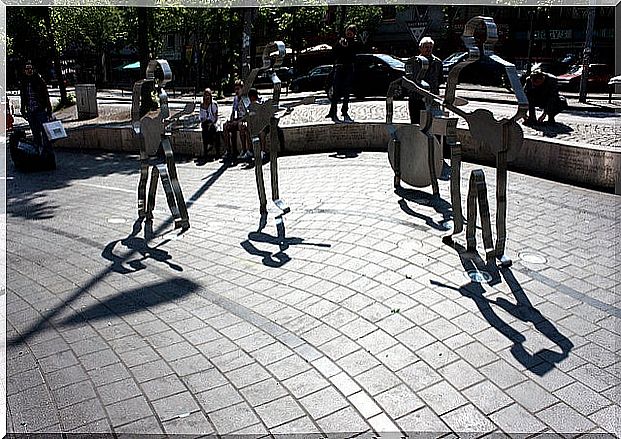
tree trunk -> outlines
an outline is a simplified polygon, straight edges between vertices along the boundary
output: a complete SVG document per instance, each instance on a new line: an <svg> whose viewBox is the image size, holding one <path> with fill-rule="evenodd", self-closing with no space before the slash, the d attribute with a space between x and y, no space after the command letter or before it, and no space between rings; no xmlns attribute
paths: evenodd
<svg viewBox="0 0 621 439"><path fill-rule="evenodd" d="M138 48L141 72L144 76L150 60L150 55L148 39L149 27L150 27L149 18L149 9L146 7L137 7L138 29Z"/></svg>
<svg viewBox="0 0 621 439"><path fill-rule="evenodd" d="M59 54L56 48L55 40L51 20L51 12L50 7L46 7L45 10L44 19L48 36L49 43L55 70L59 86L60 96L60 108L65 107L69 105L69 102L61 64Z"/></svg>

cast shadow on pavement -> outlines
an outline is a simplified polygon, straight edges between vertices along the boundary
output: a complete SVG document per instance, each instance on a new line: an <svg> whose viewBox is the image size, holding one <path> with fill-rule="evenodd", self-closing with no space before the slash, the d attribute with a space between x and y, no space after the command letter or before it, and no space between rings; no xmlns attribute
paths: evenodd
<svg viewBox="0 0 621 439"><path fill-rule="evenodd" d="M353 158L357 158L362 152L362 150L358 149L354 150L339 150L328 156L331 158L344 159Z"/></svg>
<svg viewBox="0 0 621 439"><path fill-rule="evenodd" d="M183 271L182 267L171 262L172 256L166 251L158 248L171 240L167 239L162 241L153 247L149 245L149 241L153 238L152 221L145 221L139 219L134 222L132 233L124 239L110 242L104 249L102 253L102 257L112 262L111 270L121 274L127 274L147 268L143 262L149 259L167 264L172 269L178 271ZM116 255L114 250L119 242L130 251L126 257ZM145 237L144 239L137 236L140 231L143 222L145 226ZM135 255L141 255L141 258L129 259ZM129 267L125 266L126 263Z"/></svg>
<svg viewBox="0 0 621 439"><path fill-rule="evenodd" d="M258 230L248 234L248 239L240 243L242 248L252 255L262 257L262 263L266 266L274 268L281 267L292 259L284 252L292 245L304 245L328 248L332 246L330 244L306 242L303 238L286 238L284 222L281 216L276 217L276 223L277 235L275 236L262 232L267 222L267 215L262 213ZM263 243L278 246L278 251L275 253L268 251L258 249L252 242Z"/></svg>
<svg viewBox="0 0 621 439"><path fill-rule="evenodd" d="M467 272L475 271L480 272L485 271L491 275L490 285L498 284L504 279L514 295L516 304L502 297L491 300L484 296L486 292L481 283L471 281L470 283L457 288L431 280L431 284L457 291L462 295L473 300L481 313L490 325L513 343L510 352L517 361L530 371L542 377L555 368L555 365L567 358L574 345L570 340L559 332L557 328L538 311L532 304L509 268L503 268L499 270L494 260L486 264L477 252L469 252L462 246L458 244L452 244L458 253L464 268ZM540 349L532 355L525 347L526 337L503 320L494 310L492 305L498 306L506 312L525 323L532 323L539 332L559 347L561 352L545 348Z"/></svg>
<svg viewBox="0 0 621 439"><path fill-rule="evenodd" d="M548 137L552 138L561 135L568 134L574 131L573 128L563 123L559 122L553 124L545 123L530 125L529 126L530 129L541 132L544 137Z"/></svg>
<svg viewBox="0 0 621 439"><path fill-rule="evenodd" d="M446 231L451 230L443 224L452 219L453 215L452 207L450 203L438 196L414 189L407 189L400 187L395 190L395 194L402 198L398 202L402 210L407 214L416 218L424 220L428 226L440 231ZM405 200L421 205L430 206L438 213L442 215L442 222L438 223L432 218L414 211Z"/></svg>
<svg viewBox="0 0 621 439"><path fill-rule="evenodd" d="M97 303L63 319L60 324L64 326L69 326L82 325L87 322L107 319L113 317L126 315L142 311L147 308L154 307L158 305L182 298L197 291L200 287L200 285L190 280L178 277L174 277L167 280L156 283L138 287L127 291L122 291Z"/></svg>
<svg viewBox="0 0 621 439"><path fill-rule="evenodd" d="M47 202L45 192L66 187L76 181L84 181L96 176L105 177L115 174L122 175L130 175L138 172L139 168L138 158L134 159L122 154L100 152L81 153L56 151L57 167L56 171L22 173L16 170L11 159L7 158L7 171L6 196L7 215L32 220L49 219L54 217L56 211L60 206Z"/></svg>

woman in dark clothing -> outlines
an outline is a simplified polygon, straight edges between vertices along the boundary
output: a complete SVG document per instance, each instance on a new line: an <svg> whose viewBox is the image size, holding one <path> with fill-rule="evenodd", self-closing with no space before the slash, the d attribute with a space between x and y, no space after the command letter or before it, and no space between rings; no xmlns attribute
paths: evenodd
<svg viewBox="0 0 621 439"><path fill-rule="evenodd" d="M51 150L52 146L43 129L43 124L51 120L52 108L46 84L40 75L34 71L33 66L31 62L26 62L24 69L24 77L22 81L20 92L21 108L21 115L28 121L33 137L34 143L45 150Z"/></svg>

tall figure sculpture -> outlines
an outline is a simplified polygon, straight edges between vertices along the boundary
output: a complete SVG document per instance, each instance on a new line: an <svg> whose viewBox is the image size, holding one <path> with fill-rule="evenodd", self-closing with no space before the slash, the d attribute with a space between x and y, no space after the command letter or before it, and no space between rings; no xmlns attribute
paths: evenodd
<svg viewBox="0 0 621 439"><path fill-rule="evenodd" d="M402 78L394 82L389 89L387 103L387 122L393 137L398 139L400 131L390 127L392 123L392 97L394 93L394 87L403 86L424 96L429 101L435 101L466 120L472 140L481 144L483 154L487 153L496 156L496 244L493 244L489 206L484 172L480 169L472 171L468 195L468 220L466 233L467 249L473 252L476 248L476 233L477 205L481 215L484 246L488 260L498 259L503 266L511 266L511 260L505 255L506 235L506 221L507 163L517 153L523 142L523 132L517 121L523 118L528 108L528 102L522 88L514 65L494 54L493 47L497 40L497 28L492 18L479 16L471 19L466 24L462 38L468 51L468 56L451 70L448 77L444 99L430 93L414 81ZM458 99L455 94L460 72L466 66L479 60L483 55L492 61L503 66L517 100L518 109L512 118L496 120L491 111L481 108L469 113L457 107ZM459 191L460 177L458 167L459 161L452 163L451 182L451 198L454 214L454 235L462 231L461 202ZM459 145L455 140L456 136L455 124L451 122L439 126L438 132L444 131L448 138L452 153L452 160L461 156ZM434 120L445 117L432 115ZM397 167L395 171L396 175L401 168ZM403 152L398 156L403 160Z"/></svg>
<svg viewBox="0 0 621 439"><path fill-rule="evenodd" d="M131 119L133 129L139 140L140 148L140 178L138 188L138 216L152 221L158 180L161 179L169 207L174 220L175 229L181 228L184 232L190 227L188 213L177 175L172 148L170 141L170 132L176 119L182 115L192 113L194 109L194 104L190 103L186 105L185 109L171 117L168 105L168 97L164 87L172 78L172 73L167 60L150 60L146 72L146 78L136 82L133 87ZM149 183L149 189L147 194L147 183Z"/></svg>
<svg viewBox="0 0 621 439"><path fill-rule="evenodd" d="M252 70L244 82L244 87L241 92L243 105L247 108L246 117L254 151L255 173L260 204L260 211L262 215L267 213L267 200L262 167L261 148L259 134L269 126L269 151L272 200L281 213L278 217L282 222L282 216L290 211L289 206L280 198L279 191L277 158L282 146L282 137L279 133L278 123L282 115L291 111L295 105L308 104L315 102L313 97L307 98L297 103L290 104L285 107L279 106L281 86L281 82L274 70L282 64L286 51L283 41L275 41L266 45L263 54L263 66ZM266 72L271 79L273 86L273 93L271 98L262 103L257 101L251 103L248 97L248 92L257 76L261 72Z"/></svg>

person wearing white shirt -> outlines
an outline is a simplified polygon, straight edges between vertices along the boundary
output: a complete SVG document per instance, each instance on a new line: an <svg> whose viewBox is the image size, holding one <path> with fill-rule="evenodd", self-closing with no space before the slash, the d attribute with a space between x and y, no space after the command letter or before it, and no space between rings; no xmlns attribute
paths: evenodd
<svg viewBox="0 0 621 439"><path fill-rule="evenodd" d="M216 125L218 118L218 105L213 99L211 88L205 88L203 95L203 99L200 106L199 118L202 130L203 150L203 158L207 157L207 153L210 149L214 149L214 154L217 150L217 130Z"/></svg>

